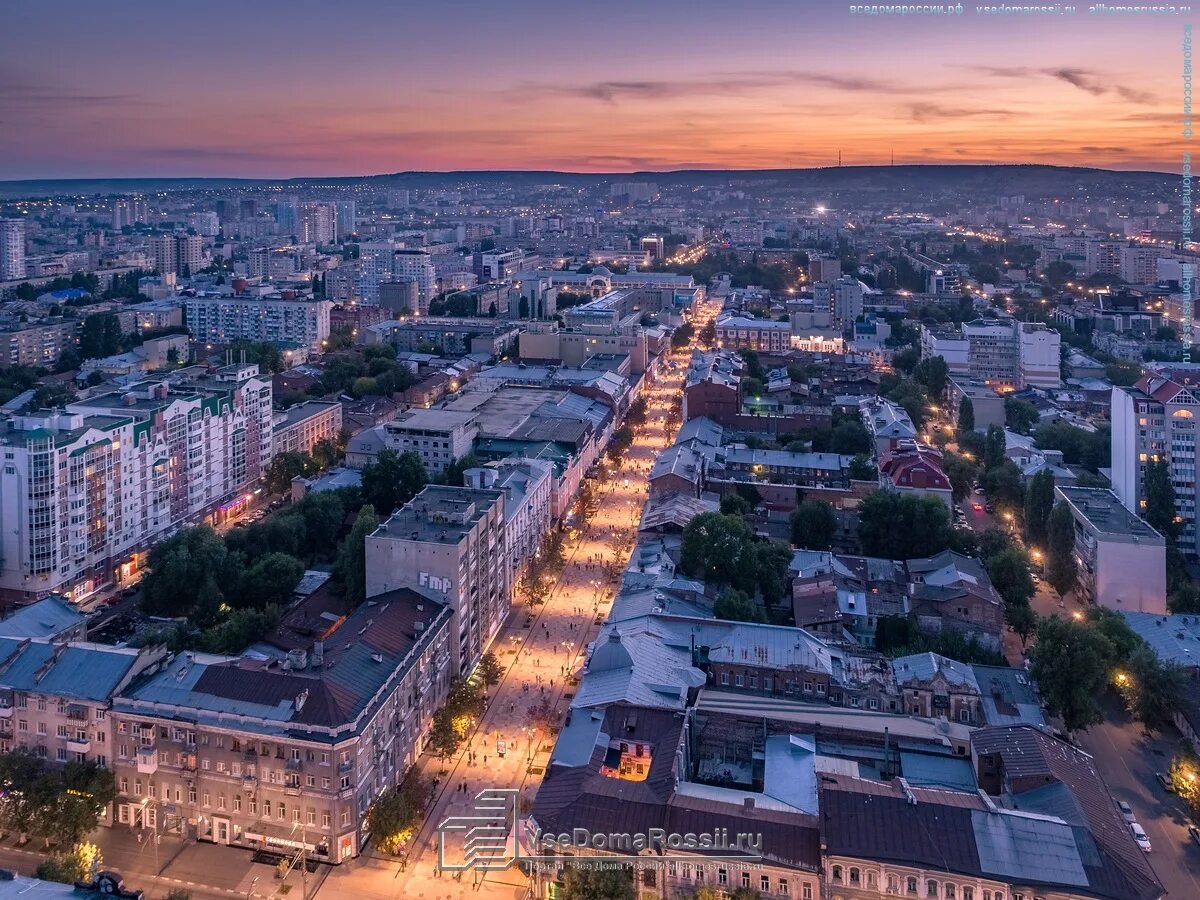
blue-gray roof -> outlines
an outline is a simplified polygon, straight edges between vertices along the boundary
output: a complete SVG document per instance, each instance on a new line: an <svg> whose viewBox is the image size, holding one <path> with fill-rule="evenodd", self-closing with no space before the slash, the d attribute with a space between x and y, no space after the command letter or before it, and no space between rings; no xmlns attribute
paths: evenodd
<svg viewBox="0 0 1200 900"><path fill-rule="evenodd" d="M0 637L25 638L53 637L77 627L85 618L84 614L60 597L51 595L20 609L12 615L0 622Z"/></svg>
<svg viewBox="0 0 1200 900"><path fill-rule="evenodd" d="M101 702L106 701L120 688L140 657L137 650L85 643L53 644L45 640L24 641L11 638L0 638L0 687L11 690L33 692Z"/></svg>

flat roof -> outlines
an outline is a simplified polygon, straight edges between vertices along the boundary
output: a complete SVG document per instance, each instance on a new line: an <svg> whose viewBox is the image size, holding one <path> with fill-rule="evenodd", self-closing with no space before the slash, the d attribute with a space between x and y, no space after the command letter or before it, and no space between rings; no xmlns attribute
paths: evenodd
<svg viewBox="0 0 1200 900"><path fill-rule="evenodd" d="M1157 545L1165 545L1165 539L1147 523L1124 507L1114 492L1108 489L1065 486L1057 486L1056 493L1069 503L1078 516L1086 520L1093 529L1107 537Z"/></svg>
<svg viewBox="0 0 1200 900"><path fill-rule="evenodd" d="M456 543L474 528L497 500L504 500L504 491L440 485L429 485L403 507L397 510L372 533L371 537L386 538L430 543L445 542L449 539Z"/></svg>

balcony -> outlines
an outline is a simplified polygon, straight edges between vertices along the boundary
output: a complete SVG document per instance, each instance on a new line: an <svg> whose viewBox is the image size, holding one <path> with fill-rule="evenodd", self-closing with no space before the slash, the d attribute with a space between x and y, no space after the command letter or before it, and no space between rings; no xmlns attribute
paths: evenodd
<svg viewBox="0 0 1200 900"><path fill-rule="evenodd" d="M9 706L0 707L0 719L11 719L14 713L13 707Z"/></svg>
<svg viewBox="0 0 1200 900"><path fill-rule="evenodd" d="M352 760L349 760L339 763L337 769L339 773L347 773L353 770L354 765Z"/></svg>
<svg viewBox="0 0 1200 900"><path fill-rule="evenodd" d="M291 796L299 796L301 792L300 785L284 785L284 794Z"/></svg>
<svg viewBox="0 0 1200 900"><path fill-rule="evenodd" d="M338 790L338 799L347 800L353 799L355 791L353 786Z"/></svg>
<svg viewBox="0 0 1200 900"><path fill-rule="evenodd" d="M250 774L246 774L242 776L242 784L244 789L253 790L258 786L258 776Z"/></svg>
<svg viewBox="0 0 1200 900"><path fill-rule="evenodd" d="M68 751L78 753L88 753L91 749L91 740L87 737L75 737L67 739L66 746Z"/></svg>
<svg viewBox="0 0 1200 900"><path fill-rule="evenodd" d="M302 770L303 764L302 759L290 758L286 762L286 769L289 771L298 772Z"/></svg>
<svg viewBox="0 0 1200 900"><path fill-rule="evenodd" d="M136 759L137 771L141 774L153 774L158 770L159 764L158 755L156 749L152 747L141 747L137 749Z"/></svg>

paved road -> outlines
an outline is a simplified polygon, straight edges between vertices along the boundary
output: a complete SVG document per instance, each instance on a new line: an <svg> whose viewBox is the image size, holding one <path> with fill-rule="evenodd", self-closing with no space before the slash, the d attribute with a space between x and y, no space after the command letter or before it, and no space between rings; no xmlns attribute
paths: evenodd
<svg viewBox="0 0 1200 900"><path fill-rule="evenodd" d="M472 814L474 793L484 788L519 788L523 805L531 802L547 766L554 736L536 732L529 723L529 710L546 698L564 717L574 689L563 678L577 672L609 608L617 582L608 578L605 565L616 557L622 571L630 552L613 553L614 535L627 536L630 547L646 496L648 469L666 444L665 418L668 407L678 400L689 350L674 354L678 369L665 369L659 381L644 391L651 404L647 423L638 432L615 478L596 486L601 505L584 532L566 547L567 563L547 602L531 613L532 621L526 626L526 611L516 607L492 646L506 672L502 681L491 690L491 701L476 732L468 739L458 757L445 766L426 756L419 764L426 773L439 779L437 796L405 864L370 853L333 871L321 889L321 898L355 897L359 900L449 900L480 895L509 898L526 897L527 881L515 870L487 874L476 886L471 872L458 881L437 869L437 825L450 816ZM508 747L504 758L496 758L497 741L503 737Z"/></svg>
<svg viewBox="0 0 1200 900"><path fill-rule="evenodd" d="M1171 898L1200 898L1200 848L1190 842L1187 834L1184 805L1178 797L1163 790L1154 780L1155 772L1167 770L1172 754L1178 745L1179 735L1173 728L1168 736L1146 739L1139 724L1133 722L1120 704L1110 698L1105 706L1105 722L1080 736L1077 743L1094 757L1099 771L1113 796L1130 804L1137 820L1146 831L1153 848L1148 860Z"/></svg>

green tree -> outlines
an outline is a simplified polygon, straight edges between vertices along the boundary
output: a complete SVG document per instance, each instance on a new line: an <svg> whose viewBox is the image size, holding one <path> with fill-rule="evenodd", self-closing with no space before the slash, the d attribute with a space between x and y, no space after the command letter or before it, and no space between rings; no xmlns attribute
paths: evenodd
<svg viewBox="0 0 1200 900"><path fill-rule="evenodd" d="M755 585L769 607L784 599L790 585L789 568L792 557L792 551L788 545L779 541L768 540L757 542L754 547L755 571L755 581L750 583L742 582L742 588L752 590Z"/></svg>
<svg viewBox="0 0 1200 900"><path fill-rule="evenodd" d="M342 491L323 491L307 495L292 507L293 514L298 515L303 519L303 538L299 549L310 559L328 559L336 556L338 539L342 531L343 521L352 504ZM352 503L359 502L356 495Z"/></svg>
<svg viewBox="0 0 1200 900"><path fill-rule="evenodd" d="M80 331L80 356L84 359L97 359L120 353L123 336L117 315L113 312L102 312L87 316L82 323Z"/></svg>
<svg viewBox="0 0 1200 900"><path fill-rule="evenodd" d="M859 527L859 540L864 554L894 559L920 558L936 554L946 549L950 539L950 518L946 505L934 497L916 496L889 490L877 490L866 496L858 505Z"/></svg>
<svg viewBox="0 0 1200 900"><path fill-rule="evenodd" d="M1028 559L1022 550L1011 546L987 559L986 566L989 579L1006 604L1014 606L1028 606L1035 593L1035 586L1028 568Z"/></svg>
<svg viewBox="0 0 1200 900"><path fill-rule="evenodd" d="M1175 714L1183 706L1188 678L1184 669L1176 664L1161 662L1155 652L1148 646L1142 644L1135 648L1121 669L1115 673L1114 680L1130 714L1142 723L1147 732L1161 731L1173 722Z"/></svg>
<svg viewBox="0 0 1200 900"><path fill-rule="evenodd" d="M1020 469L1010 460L1005 459L1000 465L987 470L984 480L984 487L989 499L995 504L1010 512L1015 512L1022 508L1024 501L1024 486L1022 482Z"/></svg>
<svg viewBox="0 0 1200 900"><path fill-rule="evenodd" d="M1029 482L1025 497L1024 510L1024 530L1027 541L1037 547L1046 547L1047 535L1047 521L1054 506L1055 490L1055 481L1053 473L1046 469L1035 474Z"/></svg>
<svg viewBox="0 0 1200 900"><path fill-rule="evenodd" d="M705 513L693 518L685 528L682 537L680 565L685 573L722 585L742 583L746 573L753 573L756 569L753 534L742 518L714 513Z"/></svg>
<svg viewBox="0 0 1200 900"><path fill-rule="evenodd" d="M564 864L562 876L562 887L557 893L558 900L635 900L636 896L632 872L623 868L603 868L599 869L581 868Z"/></svg>
<svg viewBox="0 0 1200 900"><path fill-rule="evenodd" d="M289 494L293 478L314 473L316 468L312 458L308 454L294 451L288 451L274 455L266 474L266 485L269 492L279 494Z"/></svg>
<svg viewBox="0 0 1200 900"><path fill-rule="evenodd" d="M618 465L632 445L634 438L633 428L626 424L615 430L610 439L607 449L607 456L614 465Z"/></svg>
<svg viewBox="0 0 1200 900"><path fill-rule="evenodd" d="M1177 515L1175 492L1171 482L1168 464L1165 459L1150 460L1146 465L1143 480L1143 491L1146 502L1143 519L1170 542L1174 542L1177 531L1176 519Z"/></svg>
<svg viewBox="0 0 1200 900"><path fill-rule="evenodd" d="M1012 538L1007 532L995 527L990 527L982 532L979 537L979 546L980 556L985 562L995 555L1004 551L1013 546Z"/></svg>
<svg viewBox="0 0 1200 900"><path fill-rule="evenodd" d="M1030 605L1005 605L1005 622L1021 640L1022 650L1026 647L1029 637L1036 633L1039 621L1038 616Z"/></svg>
<svg viewBox="0 0 1200 900"><path fill-rule="evenodd" d="M411 451L399 454L390 449L382 449L378 455L376 461L365 466L362 471L361 482L364 500L375 508L378 514L388 516L396 509L405 504L424 488L428 480L424 465L419 456Z"/></svg>
<svg viewBox="0 0 1200 900"><path fill-rule="evenodd" d="M730 621L755 622L764 622L765 618L762 612L745 592L727 586L720 592L714 604L713 612L714 618Z"/></svg>
<svg viewBox="0 0 1200 900"><path fill-rule="evenodd" d="M1181 741L1178 753L1172 759L1167 775L1175 792L1187 803L1193 819L1200 818L1200 762L1188 741Z"/></svg>
<svg viewBox="0 0 1200 900"><path fill-rule="evenodd" d="M429 782L418 773L411 775L400 785L385 791L369 807L367 815L368 827L377 846L386 852L396 854L402 851L412 836L426 807L430 791Z"/></svg>
<svg viewBox="0 0 1200 900"><path fill-rule="evenodd" d="M373 505L367 504L361 508L349 535L343 544L338 559L337 570L345 589L343 596L346 604L354 609L365 600L366 559L365 546L366 538L378 528L378 521Z"/></svg>
<svg viewBox="0 0 1200 900"><path fill-rule="evenodd" d="M805 500L799 504L791 514L789 519L791 542L798 547L814 550L826 550L830 549L837 530L837 520L831 505L823 501Z"/></svg>
<svg viewBox="0 0 1200 900"><path fill-rule="evenodd" d="M957 430L958 434L965 434L974 431L975 425L975 415L973 402L968 396L961 401L959 407L957 421Z"/></svg>
<svg viewBox="0 0 1200 900"><path fill-rule="evenodd" d="M753 509L747 500L738 494L735 493L724 496L721 500L719 510L721 514L739 516L744 517L753 513Z"/></svg>
<svg viewBox="0 0 1200 900"><path fill-rule="evenodd" d="M173 616L190 616L198 606L197 599L205 585L214 578L223 579L228 576L228 554L225 544L209 526L198 526L185 530L153 547L149 556L149 571L143 580L141 602L143 609L152 615ZM237 582L225 580L226 585Z"/></svg>
<svg viewBox="0 0 1200 900"><path fill-rule="evenodd" d="M1078 578L1077 562L1074 551L1075 537L1074 517L1068 504L1060 503L1054 507L1047 521L1047 557L1046 574L1047 580L1061 598L1072 591L1076 586Z"/></svg>
<svg viewBox="0 0 1200 900"><path fill-rule="evenodd" d="M977 465L959 454L946 452L943 457L943 469L952 486L952 496L955 502L960 502L970 494L978 472Z"/></svg>
<svg viewBox="0 0 1200 900"><path fill-rule="evenodd" d="M65 851L55 853L41 860L36 868L35 877L41 880L69 884L78 882L91 883L93 871L102 868L102 856L98 847L90 843L76 845Z"/></svg>
<svg viewBox="0 0 1200 900"><path fill-rule="evenodd" d="M1028 434L1038 422L1040 417L1037 408L1030 402L1014 397L1007 397L1004 402L1006 425L1008 429L1023 434Z"/></svg>
<svg viewBox="0 0 1200 900"><path fill-rule="evenodd" d="M1068 731L1085 729L1102 721L1103 717L1098 701L1105 686L1114 650L1107 638L1098 630L1084 623L1053 616L1042 619L1037 628L1037 642L1031 652L1031 673L1039 685L1042 697L1051 713L1061 718Z"/></svg>
<svg viewBox="0 0 1200 900"><path fill-rule="evenodd" d="M848 468L848 477L853 480L868 481L876 481L878 477L878 473L874 465L871 464L870 459L866 453L857 453L852 459Z"/></svg>
<svg viewBox="0 0 1200 900"><path fill-rule="evenodd" d="M290 603L294 589L304 575L304 565L298 558L282 553L267 553L244 571L238 591L238 606L260 608L271 605L283 607Z"/></svg>
<svg viewBox="0 0 1200 900"><path fill-rule="evenodd" d="M989 471L1001 465L1006 459L1005 451L1006 445L1004 430L998 426L990 425L985 436L984 453L984 468Z"/></svg>
<svg viewBox="0 0 1200 900"><path fill-rule="evenodd" d="M479 673L485 685L490 687L498 684L504 673L502 668L496 656L493 652L487 652L481 657L479 665Z"/></svg>
<svg viewBox="0 0 1200 900"><path fill-rule="evenodd" d="M913 371L913 378L924 386L931 397L940 398L944 395L948 378L948 365L942 356L931 356L921 360Z"/></svg>

